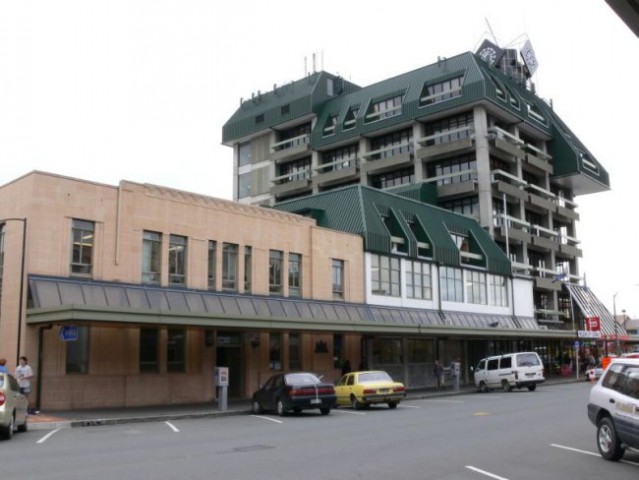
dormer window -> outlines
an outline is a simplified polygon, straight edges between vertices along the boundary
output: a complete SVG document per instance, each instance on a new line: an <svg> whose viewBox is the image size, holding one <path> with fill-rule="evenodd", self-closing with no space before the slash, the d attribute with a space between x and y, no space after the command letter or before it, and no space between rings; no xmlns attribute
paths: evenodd
<svg viewBox="0 0 639 480"><path fill-rule="evenodd" d="M599 173L598 165L592 160L588 154L584 152L580 152L579 154L581 162L582 165L587 169L597 174Z"/></svg>
<svg viewBox="0 0 639 480"><path fill-rule="evenodd" d="M402 95L398 95L393 97L371 103L369 107L365 118L366 122L370 122L394 116L401 115L402 111L402 104L404 96Z"/></svg>
<svg viewBox="0 0 639 480"><path fill-rule="evenodd" d="M335 134L337 123L337 115L330 115L327 119L324 126L323 131L323 136L326 136Z"/></svg>
<svg viewBox="0 0 639 480"><path fill-rule="evenodd" d="M530 118L544 125L547 125L547 121L546 119L542 114L535 106L531 104L527 104L528 110L528 114Z"/></svg>
<svg viewBox="0 0 639 480"><path fill-rule="evenodd" d="M350 108L348 112L345 117L343 124L343 130L349 130L354 128L356 123L356 118L358 114L359 110L358 106L353 108Z"/></svg>
<svg viewBox="0 0 639 480"><path fill-rule="evenodd" d="M435 104L452 98L461 97L462 93L463 75L461 75L456 77L434 83L429 83L425 84L420 96L419 105L424 106Z"/></svg>

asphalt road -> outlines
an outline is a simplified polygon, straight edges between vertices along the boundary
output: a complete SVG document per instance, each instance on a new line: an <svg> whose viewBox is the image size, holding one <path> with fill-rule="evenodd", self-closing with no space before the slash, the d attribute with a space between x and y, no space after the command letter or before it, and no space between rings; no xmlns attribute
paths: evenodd
<svg viewBox="0 0 639 480"><path fill-rule="evenodd" d="M436 479L577 480L607 478L618 480L636 480L639 473L639 453L630 453L619 463L606 462L598 456L595 441L595 428L587 421L586 404L590 386L584 382L542 387L535 391L498 392L406 401L394 411L382 406L366 410L338 409L325 416L312 412L282 417L272 414L238 416L78 428L46 431L40 430L17 434L9 441L0 442L0 472L3 479L53 480L106 479L284 479Z"/></svg>

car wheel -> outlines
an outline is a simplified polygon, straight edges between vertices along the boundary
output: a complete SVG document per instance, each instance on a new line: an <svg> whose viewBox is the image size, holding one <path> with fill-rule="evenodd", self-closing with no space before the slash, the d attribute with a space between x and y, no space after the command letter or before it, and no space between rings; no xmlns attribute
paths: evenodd
<svg viewBox="0 0 639 480"><path fill-rule="evenodd" d="M488 393L489 391L489 389L487 385L484 381L481 381L479 386L480 392L484 393Z"/></svg>
<svg viewBox="0 0 639 480"><path fill-rule="evenodd" d="M388 407L391 409L395 409L397 406L399 402L388 402Z"/></svg>
<svg viewBox="0 0 639 480"><path fill-rule="evenodd" d="M509 392L513 389L512 388L507 380L503 380L502 383L502 387L505 392Z"/></svg>
<svg viewBox="0 0 639 480"><path fill-rule="evenodd" d="M254 414L258 414L263 413L263 410L258 400L257 399L253 399L252 404L252 411Z"/></svg>
<svg viewBox="0 0 639 480"><path fill-rule="evenodd" d="M278 415L283 416L286 412L282 400L278 399L277 402L277 411Z"/></svg>
<svg viewBox="0 0 639 480"><path fill-rule="evenodd" d="M532 384L527 387L530 392L531 390L531 392L536 390L536 384Z"/></svg>
<svg viewBox="0 0 639 480"><path fill-rule="evenodd" d="M15 419L13 415L10 419L10 421L9 425L3 428L0 427L0 438L2 438L8 440L12 438L14 432L15 424Z"/></svg>
<svg viewBox="0 0 639 480"><path fill-rule="evenodd" d="M331 409L330 407L326 407L324 408L320 408L320 411L322 415L328 415L330 413Z"/></svg>
<svg viewBox="0 0 639 480"><path fill-rule="evenodd" d="M610 417L604 417L598 422L597 435L597 445L601 456L605 459L611 461L618 461L623 456L624 452L616 432L613 421Z"/></svg>
<svg viewBox="0 0 639 480"><path fill-rule="evenodd" d="M356 397L354 395L351 397L351 401L352 407L353 409L357 410L362 408L362 404L358 401Z"/></svg>

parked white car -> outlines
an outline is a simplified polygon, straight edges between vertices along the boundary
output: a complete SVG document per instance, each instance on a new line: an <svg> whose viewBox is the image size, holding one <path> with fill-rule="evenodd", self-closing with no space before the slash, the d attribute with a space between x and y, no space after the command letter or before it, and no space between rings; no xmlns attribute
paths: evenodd
<svg viewBox="0 0 639 480"><path fill-rule="evenodd" d="M20 392L20 388L17 381L11 374L0 372L0 438L5 439L11 439L15 431L23 432L27 430L28 404L27 398Z"/></svg>
<svg viewBox="0 0 639 480"><path fill-rule="evenodd" d="M519 389L526 387L530 391L534 391L538 385L545 381L543 365L539 356L536 352L520 352L488 357L481 360L474 370L474 379L476 387L482 392L487 392L493 389L501 388L506 391L511 391L513 387Z"/></svg>
<svg viewBox="0 0 639 480"><path fill-rule="evenodd" d="M639 359L625 358L617 358L612 361L599 380L591 389L587 410L589 419L597 428L596 436L598 449L602 457L607 460L614 461L621 459L627 449L639 450Z"/></svg>

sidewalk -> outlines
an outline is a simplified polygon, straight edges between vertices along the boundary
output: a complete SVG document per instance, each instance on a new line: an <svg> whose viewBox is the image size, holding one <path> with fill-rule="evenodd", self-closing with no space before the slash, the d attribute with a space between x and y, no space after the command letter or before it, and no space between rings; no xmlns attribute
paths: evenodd
<svg viewBox="0 0 639 480"><path fill-rule="evenodd" d="M29 430L47 430L65 428L163 421L193 418L219 417L233 415L242 415L251 413L251 399L229 399L226 410L219 410L217 402L213 402L185 405L175 405L140 407L131 407L77 410L71 411L43 411L36 415L29 416L28 425ZM473 385L469 384L462 386L458 392L449 387L445 390L436 390L432 388L412 390L408 391L405 401L474 393L478 391ZM549 378L540 388L558 384L573 383L577 381L574 377L570 378Z"/></svg>

